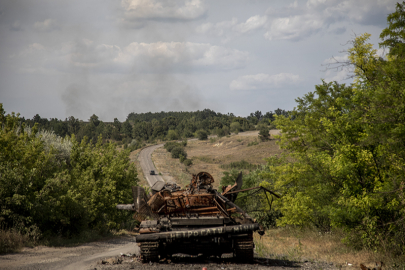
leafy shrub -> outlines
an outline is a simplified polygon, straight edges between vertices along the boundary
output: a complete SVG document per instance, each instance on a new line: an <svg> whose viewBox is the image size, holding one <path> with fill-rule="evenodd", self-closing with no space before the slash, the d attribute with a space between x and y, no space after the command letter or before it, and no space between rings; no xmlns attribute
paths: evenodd
<svg viewBox="0 0 405 270"><path fill-rule="evenodd" d="M240 133L238 132L241 131L241 126L239 122L232 122L230 125L230 131L235 133L236 134Z"/></svg>
<svg viewBox="0 0 405 270"><path fill-rule="evenodd" d="M269 130L270 129L266 126L261 126L260 129L259 133L259 137L261 140L262 141L266 141L270 139Z"/></svg>
<svg viewBox="0 0 405 270"><path fill-rule="evenodd" d="M184 139L181 144L182 144L182 146L186 147L188 142L187 143L187 139Z"/></svg>
<svg viewBox="0 0 405 270"><path fill-rule="evenodd" d="M132 198L130 186L137 184L137 175L134 165L129 162L129 151L118 152L114 143L102 144L101 135L97 144L87 143L85 137L79 144L74 136L69 140L56 137L52 134L39 133L36 125L28 132L24 132L24 127L20 128L18 114L6 115L0 104L0 171L0 219L5 229L16 228L24 235L29 235L34 238L38 238L41 232L47 234L60 234L64 236L70 236L88 228L103 231L114 228L118 228L120 223L131 216L115 210L115 205L119 203L131 202Z"/></svg>
<svg viewBox="0 0 405 270"><path fill-rule="evenodd" d="M176 142L168 142L166 143L165 143L164 147L168 152L172 152L172 150L176 147L182 147L181 144L180 144Z"/></svg>
<svg viewBox="0 0 405 270"><path fill-rule="evenodd" d="M179 138L179 137L178 133L174 130L169 130L167 135L167 139L170 140L178 140Z"/></svg>
<svg viewBox="0 0 405 270"><path fill-rule="evenodd" d="M183 164L187 166L191 166L193 164L191 159L185 159L183 162Z"/></svg>
<svg viewBox="0 0 405 270"><path fill-rule="evenodd" d="M204 130L201 129L196 132L196 137L200 140L206 140L208 137L208 133Z"/></svg>
<svg viewBox="0 0 405 270"><path fill-rule="evenodd" d="M172 154L172 158L180 158L181 154L184 158L187 158L187 154L182 146L176 146L176 147L172 149L171 154Z"/></svg>

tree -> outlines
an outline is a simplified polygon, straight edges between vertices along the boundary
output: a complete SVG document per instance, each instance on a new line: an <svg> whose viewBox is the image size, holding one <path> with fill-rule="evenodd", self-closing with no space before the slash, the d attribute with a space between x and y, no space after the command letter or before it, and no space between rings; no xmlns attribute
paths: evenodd
<svg viewBox="0 0 405 270"><path fill-rule="evenodd" d="M68 124L68 131L70 135L74 134L78 134L77 133L80 128L80 122L78 118L77 120L74 116L70 116L67 120Z"/></svg>
<svg viewBox="0 0 405 270"><path fill-rule="evenodd" d="M405 205L403 187L405 180L405 123L404 119L405 73L403 58L392 55L386 59L380 58L371 44L367 43L370 35L366 33L355 38L349 51L349 60L354 69L354 83L348 86L334 82L317 85L314 92L297 99L297 106L293 111L286 113L276 110L276 126L282 131L279 143L281 148L287 150L286 157L273 157L268 159L269 171L261 174L266 180L268 186L283 193L283 197L275 202L275 207L284 214L277 223L301 226L312 225L324 230L340 227L361 239L364 246L375 249L380 247L382 241L398 254L405 254ZM404 31L405 24L396 31ZM392 44L387 45L397 47L398 43Z"/></svg>
<svg viewBox="0 0 405 270"><path fill-rule="evenodd" d="M254 114L254 115L257 119L259 122L261 120L263 116L261 111L256 111Z"/></svg>
<svg viewBox="0 0 405 270"><path fill-rule="evenodd" d="M132 138L132 126L128 120L124 122L122 126L123 132L127 137Z"/></svg>
<svg viewBox="0 0 405 270"><path fill-rule="evenodd" d="M100 122L99 117L94 114L90 117L89 122L91 123L95 126L97 127L98 126Z"/></svg>
<svg viewBox="0 0 405 270"><path fill-rule="evenodd" d="M239 122L232 122L230 126L230 131L236 133L234 134L238 134L241 129L241 126Z"/></svg>
<svg viewBox="0 0 405 270"><path fill-rule="evenodd" d="M205 130L201 129L197 131L196 134L196 135L199 140L206 140L208 138L208 134Z"/></svg>
<svg viewBox="0 0 405 270"><path fill-rule="evenodd" d="M405 55L405 0L401 3L397 3L395 12L388 15L387 20L389 26L382 31L380 38L384 41L380 43L380 47L386 47L390 49L389 55L393 56L397 56L403 58Z"/></svg>
<svg viewBox="0 0 405 270"><path fill-rule="evenodd" d="M173 148L171 152L172 158L180 158L180 156L183 156L184 160L185 159L187 158L187 154L182 146L177 146Z"/></svg>
<svg viewBox="0 0 405 270"><path fill-rule="evenodd" d="M260 129L259 133L259 137L261 140L262 141L266 141L270 139L269 130L270 129L266 126L261 126Z"/></svg>
<svg viewBox="0 0 405 270"><path fill-rule="evenodd" d="M168 132L167 139L170 140L178 140L179 138L179 137L178 133L174 130L169 130Z"/></svg>
<svg viewBox="0 0 405 270"><path fill-rule="evenodd" d="M113 124L117 132L120 133L121 131L122 125L120 121L116 118L114 118L114 120Z"/></svg>

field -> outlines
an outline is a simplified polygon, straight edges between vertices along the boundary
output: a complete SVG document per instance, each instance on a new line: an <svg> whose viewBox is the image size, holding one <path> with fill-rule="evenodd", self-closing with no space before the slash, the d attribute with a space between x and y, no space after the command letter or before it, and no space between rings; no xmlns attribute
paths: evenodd
<svg viewBox="0 0 405 270"><path fill-rule="evenodd" d="M215 178L214 187L217 188L224 172L229 170L231 163L238 162L243 160L250 164L259 165L266 165L265 158L282 153L275 139L264 142L260 142L256 131L226 137L218 138L213 138L203 141L197 140L189 141L185 149L189 158L193 160L193 165L187 167L180 163L178 159L172 159L170 154L163 148L157 149L152 155L152 159L158 171L162 174L164 178L173 180L182 186L186 185L191 179L191 175L203 171L210 173ZM248 168L243 173L249 173ZM276 130L271 133L276 133Z"/></svg>

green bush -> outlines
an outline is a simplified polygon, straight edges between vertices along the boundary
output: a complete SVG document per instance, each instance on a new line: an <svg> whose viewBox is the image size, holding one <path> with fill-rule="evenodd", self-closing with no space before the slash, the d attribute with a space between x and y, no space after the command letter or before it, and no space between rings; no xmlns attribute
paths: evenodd
<svg viewBox="0 0 405 270"><path fill-rule="evenodd" d="M187 154L182 146L175 146L177 147L173 148L171 152L172 158L180 158L181 154L184 158L187 158Z"/></svg>
<svg viewBox="0 0 405 270"><path fill-rule="evenodd" d="M85 137L80 143L76 141L75 137L62 139L51 134L45 134L38 131L36 125L31 129L26 129L20 125L18 116L14 114L6 115L0 103L0 146L0 209L0 219L5 229L17 228L21 234L39 238L40 233L70 236L86 229L95 229L101 232L114 228L118 228L120 223L131 216L126 213L116 211L115 204L131 202L132 198L130 186L137 184L137 175L134 165L129 162L129 151L117 151L114 143L102 144L101 135L97 144L87 143Z"/></svg>
<svg viewBox="0 0 405 270"><path fill-rule="evenodd" d="M261 140L262 141L266 141L270 139L269 130L270 129L266 126L261 126L260 128L259 135L258 135Z"/></svg>
<svg viewBox="0 0 405 270"><path fill-rule="evenodd" d="M176 142L168 142L166 143L165 143L164 147L168 152L172 152L172 150L176 147L182 147L181 144L180 144Z"/></svg>
<svg viewBox="0 0 405 270"><path fill-rule="evenodd" d="M202 130L198 130L196 133L196 137L200 140L206 140L208 137L208 133L204 130L200 129Z"/></svg>
<svg viewBox="0 0 405 270"><path fill-rule="evenodd" d="M167 135L167 139L170 140L178 140L179 138L179 137L178 133L174 130L169 130Z"/></svg>
<svg viewBox="0 0 405 270"><path fill-rule="evenodd" d="M187 166L191 166L193 164L191 159L185 159L183 162L183 164Z"/></svg>
<svg viewBox="0 0 405 270"><path fill-rule="evenodd" d="M240 133L238 132L241 131L241 126L239 122L232 122L230 125L230 131L235 133L236 134Z"/></svg>

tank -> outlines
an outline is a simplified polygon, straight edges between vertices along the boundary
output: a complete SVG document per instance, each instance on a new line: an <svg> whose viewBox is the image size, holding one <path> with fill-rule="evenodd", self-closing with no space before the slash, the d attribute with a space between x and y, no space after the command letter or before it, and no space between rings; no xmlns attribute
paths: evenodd
<svg viewBox="0 0 405 270"><path fill-rule="evenodd" d="M136 241L140 247L141 257L144 262L157 261L177 253L206 256L220 256L225 253L233 253L236 259L248 262L253 260L254 251L253 232L258 230L260 234L264 233L262 227L243 210L234 203L242 186L242 173L240 173L234 184L223 188L221 193L213 188L214 179L208 172L200 172L192 177L191 183L183 189L174 184L167 184L160 181L155 183L151 188L151 195L147 195L143 187L132 187L134 203L127 205L117 205L118 209L135 211L134 218L141 222L139 233L136 237Z"/></svg>

